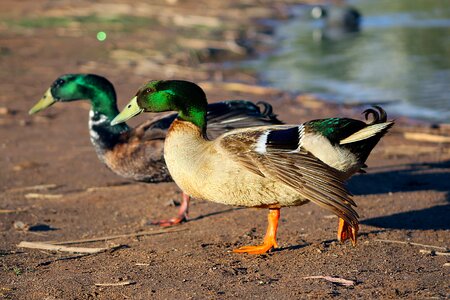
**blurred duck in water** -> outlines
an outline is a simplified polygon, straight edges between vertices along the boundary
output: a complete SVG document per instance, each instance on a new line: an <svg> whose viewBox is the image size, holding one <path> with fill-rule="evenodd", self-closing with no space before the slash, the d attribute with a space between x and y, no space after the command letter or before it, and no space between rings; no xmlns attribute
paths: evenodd
<svg viewBox="0 0 450 300"><path fill-rule="evenodd" d="M352 33L359 32L362 16L359 11L352 7L339 3L336 3L324 6L321 5L315 6L311 9L311 15L313 19L319 20L323 20L324 24L320 29L315 31L314 34L315 39L323 39L338 40L343 38Z"/></svg>

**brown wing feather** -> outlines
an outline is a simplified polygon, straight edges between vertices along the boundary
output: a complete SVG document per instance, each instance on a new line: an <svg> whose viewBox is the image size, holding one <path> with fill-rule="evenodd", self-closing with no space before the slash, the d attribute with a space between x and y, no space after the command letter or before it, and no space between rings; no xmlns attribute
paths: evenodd
<svg viewBox="0 0 450 300"><path fill-rule="evenodd" d="M225 136L220 139L220 145L234 160L238 162L250 171L260 176L265 177L264 173L260 169L257 162L256 158L248 146L249 144L253 145L256 141L259 136L264 132L264 128L262 127L258 130L246 131L242 131L238 133L236 130L233 134L229 134Z"/></svg>
<svg viewBox="0 0 450 300"><path fill-rule="evenodd" d="M321 161L310 153L301 148L298 152L287 152L283 149L278 150L273 148L264 153L260 153L254 150L260 137L270 129L267 127L249 130L242 130L224 136L220 141L220 146L236 161L249 170L258 175L280 181L294 189L303 197L331 211L349 223L354 224L358 224L358 216L352 205L356 206L351 197L350 193L346 190L345 185L338 172ZM285 126L274 126L273 129L285 129Z"/></svg>

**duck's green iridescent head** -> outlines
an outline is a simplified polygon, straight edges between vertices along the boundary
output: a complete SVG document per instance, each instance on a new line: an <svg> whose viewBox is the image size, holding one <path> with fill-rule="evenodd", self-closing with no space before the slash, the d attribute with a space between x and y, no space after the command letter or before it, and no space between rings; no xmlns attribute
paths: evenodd
<svg viewBox="0 0 450 300"><path fill-rule="evenodd" d="M202 89L194 83L188 81L174 80L167 81L150 81L138 90L137 94L115 119L110 123L113 125L123 122L143 112L154 112L177 111L179 119L191 122L200 128L205 130L206 124L207 101L206 96Z"/></svg>
<svg viewBox="0 0 450 300"><path fill-rule="evenodd" d="M93 74L65 74L56 79L45 93L41 100L30 109L29 114L34 114L50 106L56 102L66 102L84 99L90 99L95 110L103 110L105 114L112 114L115 107L116 111L114 115L117 114L116 101L116 95L112 83L105 78L101 76Z"/></svg>

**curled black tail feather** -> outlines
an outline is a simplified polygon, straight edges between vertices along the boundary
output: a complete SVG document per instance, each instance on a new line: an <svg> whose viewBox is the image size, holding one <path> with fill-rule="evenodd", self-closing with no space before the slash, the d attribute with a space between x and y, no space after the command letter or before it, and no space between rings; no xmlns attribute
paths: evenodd
<svg viewBox="0 0 450 300"><path fill-rule="evenodd" d="M263 101L259 101L255 104L259 107L262 107L263 109L264 110L260 113L264 116L265 116L269 117L271 119L276 119L277 114L273 114L273 106L268 103Z"/></svg>
<svg viewBox="0 0 450 300"><path fill-rule="evenodd" d="M371 114L373 118L372 122L368 123L368 125L372 125L380 123L383 123L387 121L387 114L384 109L377 105L373 105L373 108L366 109L362 114L363 114L367 122L368 119Z"/></svg>

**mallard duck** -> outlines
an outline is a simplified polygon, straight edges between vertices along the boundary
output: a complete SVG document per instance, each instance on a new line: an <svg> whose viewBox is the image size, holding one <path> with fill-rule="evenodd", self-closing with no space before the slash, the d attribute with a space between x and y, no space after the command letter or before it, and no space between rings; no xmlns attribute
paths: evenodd
<svg viewBox="0 0 450 300"><path fill-rule="evenodd" d="M339 217L338 239L342 241L350 238L355 244L358 228L358 216L354 208L355 204L344 185L344 181L356 172L365 167L364 163L372 149L394 123L386 120L386 113L380 108L367 110L364 114L374 116L373 122L369 123L347 118L335 118L315 120L298 125L272 125L232 130L212 140L207 137L207 99L202 89L193 82L172 80L168 81L151 81L143 86L119 115L111 123L118 124L142 112L178 111L178 116L170 127L164 144L164 155L168 169L177 185L187 194L193 197L230 205L265 208L269 208L268 225L263 245L241 247L233 251L240 253L261 254L277 247L276 236L281 207L301 205L311 201L331 211Z"/></svg>
<svg viewBox="0 0 450 300"><path fill-rule="evenodd" d="M56 79L40 101L32 107L29 113L34 114L50 106L56 102L67 102L85 99L90 100L92 106L89 115L89 125L90 139L100 160L115 173L125 178L139 181L155 183L171 181L163 156L163 143L169 126L176 117L176 113L156 120L149 120L132 129L124 123L112 127L111 121L119 113L116 103L116 94L112 83L105 78L94 74L65 74ZM267 103L262 102L258 104L264 108L262 112L260 107L249 101L235 100L221 102L208 105L206 116L210 125L206 134L212 139L230 129L281 123L272 112L272 107ZM162 226L170 226L188 219L189 196L183 193L181 206L176 217L170 219L153 222Z"/></svg>
<svg viewBox="0 0 450 300"><path fill-rule="evenodd" d="M360 24L362 17L361 13L359 11L352 7L341 4L335 4L333 5L324 6L320 5L314 6L311 11L311 16L315 19L324 19L327 27L341 28L348 32L353 32L359 30Z"/></svg>

